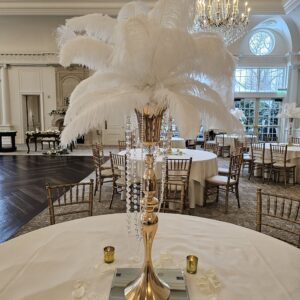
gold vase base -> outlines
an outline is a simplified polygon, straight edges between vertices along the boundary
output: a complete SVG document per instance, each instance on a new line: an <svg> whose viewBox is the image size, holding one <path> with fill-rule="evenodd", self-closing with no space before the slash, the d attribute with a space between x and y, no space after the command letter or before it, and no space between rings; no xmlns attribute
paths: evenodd
<svg viewBox="0 0 300 300"><path fill-rule="evenodd" d="M165 268L161 269L159 268L155 270L161 281L166 282L170 289L170 295L168 300L189 300L188 290L187 290L185 277L184 272L180 269L169 269ZM117 268L114 275L112 282L110 293L108 300L115 300L126 299L124 293L125 288L136 282L136 278L141 274L141 268ZM154 299L163 299L158 297ZM143 300L146 298L139 298Z"/></svg>
<svg viewBox="0 0 300 300"><path fill-rule="evenodd" d="M170 296L170 287L164 282L160 279L158 277L155 273L152 268L146 268L140 276L139 278L129 284L125 289L124 295L127 300L141 300L139 299L148 300L168 300Z"/></svg>

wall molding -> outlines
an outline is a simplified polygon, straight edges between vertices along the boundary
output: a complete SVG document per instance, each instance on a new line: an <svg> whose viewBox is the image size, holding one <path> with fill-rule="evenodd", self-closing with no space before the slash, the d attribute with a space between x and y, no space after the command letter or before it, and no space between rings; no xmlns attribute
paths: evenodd
<svg viewBox="0 0 300 300"><path fill-rule="evenodd" d="M57 1L35 2L30 1L10 2L8 1L0 3L0 15L57 15L69 16L80 15L91 13L100 12L111 15L116 15L120 9L125 3L130 1L114 1L114 2L106 0L101 2L97 1L84 1L80 2L74 1L67 2L61 1ZM154 3L154 0L148 0L149 4Z"/></svg>
<svg viewBox="0 0 300 300"><path fill-rule="evenodd" d="M39 52L37 53L0 53L0 64L19 65L38 65L59 64L59 61L58 54L53 52Z"/></svg>
<svg viewBox="0 0 300 300"><path fill-rule="evenodd" d="M44 15L67 16L83 15L85 14L99 12L111 15L116 15L122 6L127 2L126 0L120 1L110 1L108 0L100 1L93 0L77 2L79 1L70 1L66 2L57 0L53 1L48 0L43 2L33 1L16 1L12 2L10 1L0 2L0 15ZM284 14L284 9L281 0L268 1L258 0L251 0L252 14ZM147 0L147 1L152 7L156 0ZM289 2L298 2L293 0L288 1ZM288 3L285 4L289 6Z"/></svg>
<svg viewBox="0 0 300 300"><path fill-rule="evenodd" d="M285 0L283 6L286 13L287 14L291 13L299 4L300 6L300 0Z"/></svg>

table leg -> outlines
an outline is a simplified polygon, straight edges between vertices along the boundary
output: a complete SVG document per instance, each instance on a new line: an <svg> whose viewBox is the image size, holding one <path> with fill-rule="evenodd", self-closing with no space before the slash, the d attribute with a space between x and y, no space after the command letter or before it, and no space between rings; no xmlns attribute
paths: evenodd
<svg viewBox="0 0 300 300"><path fill-rule="evenodd" d="M34 138L35 146L35 152L37 152L37 138Z"/></svg>
<svg viewBox="0 0 300 300"><path fill-rule="evenodd" d="M30 148L29 143L30 139L28 136L26 139L27 150L28 148L27 153L27 155L30 151Z"/></svg>

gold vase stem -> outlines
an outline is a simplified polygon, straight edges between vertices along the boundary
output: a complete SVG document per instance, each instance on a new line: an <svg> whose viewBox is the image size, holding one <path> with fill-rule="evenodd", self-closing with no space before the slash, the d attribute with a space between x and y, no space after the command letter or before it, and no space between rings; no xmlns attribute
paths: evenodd
<svg viewBox="0 0 300 300"><path fill-rule="evenodd" d="M141 231L143 236L144 246L144 263L141 275L127 286L124 292L125 298L128 300L168 300L170 295L170 287L158 277L154 270L152 262L152 247L154 239L158 226L158 217L154 211L158 206L159 200L155 197L156 191L156 177L153 168L154 162L154 158L151 152L151 148L159 142L160 136L160 129L163 113L162 111L159 116L156 116L144 114L141 119L141 113L137 112L138 122L139 120L140 136L144 136L144 146L149 147L149 153L145 155L145 166L146 166L143 178L144 186L144 196L141 200L141 207L144 209L141 217ZM141 132L141 127L146 129L144 133ZM147 130L147 128L151 128L152 126L153 130Z"/></svg>

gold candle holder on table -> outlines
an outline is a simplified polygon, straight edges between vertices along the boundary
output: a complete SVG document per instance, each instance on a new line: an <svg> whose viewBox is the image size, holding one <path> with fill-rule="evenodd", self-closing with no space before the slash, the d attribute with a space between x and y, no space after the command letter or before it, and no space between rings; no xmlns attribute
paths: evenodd
<svg viewBox="0 0 300 300"><path fill-rule="evenodd" d="M188 257L187 255L186 262L186 271L191 274L195 274L197 273L198 257L193 255L189 255Z"/></svg>
<svg viewBox="0 0 300 300"><path fill-rule="evenodd" d="M104 249L104 262L110 264L108 263L112 263L114 262L115 248L111 246L106 246Z"/></svg>
<svg viewBox="0 0 300 300"><path fill-rule="evenodd" d="M157 111L150 106L145 106L142 112L136 110L139 128L140 138L143 142L143 146L148 147L148 154L145 155L145 172L143 176L144 189L143 193L144 197L141 200L142 211L141 220L141 228L144 244L144 262L141 275L135 280L128 285L125 289L124 295L127 300L165 300L169 299L170 293L170 287L158 277L153 267L151 254L152 250L152 245L158 226L158 217L154 211L158 206L158 200L155 196L157 183L155 173L153 168L154 158L152 151L153 146L157 145L160 140L160 129L165 108L161 109Z"/></svg>

